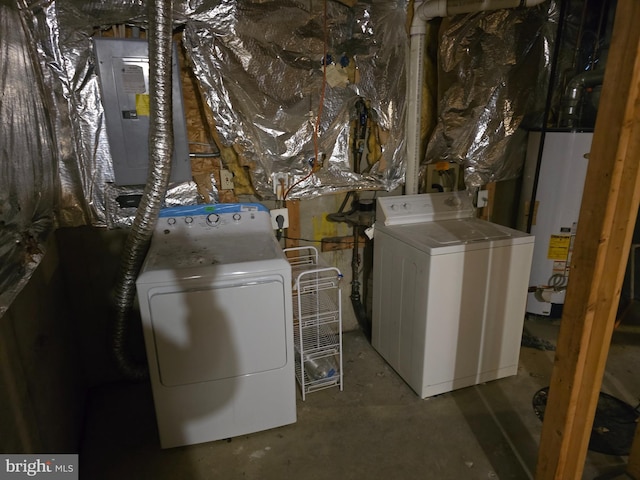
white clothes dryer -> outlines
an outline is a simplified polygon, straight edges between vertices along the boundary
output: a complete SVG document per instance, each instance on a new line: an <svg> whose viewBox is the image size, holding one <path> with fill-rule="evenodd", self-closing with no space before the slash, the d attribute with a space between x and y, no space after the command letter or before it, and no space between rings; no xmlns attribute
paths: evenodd
<svg viewBox="0 0 640 480"><path fill-rule="evenodd" d="M421 398L516 374L518 364L534 238L528 234L476 218L469 192L449 192L378 198L374 234L372 345Z"/></svg>
<svg viewBox="0 0 640 480"><path fill-rule="evenodd" d="M161 447L165 448L223 439L289 424L296 421L296 398L294 365L291 281L291 268L273 234L269 211L261 204L219 204L168 208L161 211L148 253L136 283Z"/></svg>

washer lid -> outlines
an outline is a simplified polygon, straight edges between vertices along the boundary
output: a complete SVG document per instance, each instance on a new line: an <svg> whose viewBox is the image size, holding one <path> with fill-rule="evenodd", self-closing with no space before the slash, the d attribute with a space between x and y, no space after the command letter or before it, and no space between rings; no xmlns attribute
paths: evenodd
<svg viewBox="0 0 640 480"><path fill-rule="evenodd" d="M525 233L483 220L475 218L462 218L458 219L445 220L415 224L390 226L377 226L378 229L400 240L432 255L452 253L468 250L533 242L534 237Z"/></svg>
<svg viewBox="0 0 640 480"><path fill-rule="evenodd" d="M512 234L497 227L496 225L482 221L479 222L474 219L457 219L455 220L446 220L438 222L432 222L426 232L427 238L434 243L440 245L450 245L488 240L494 240L507 238L511 238Z"/></svg>

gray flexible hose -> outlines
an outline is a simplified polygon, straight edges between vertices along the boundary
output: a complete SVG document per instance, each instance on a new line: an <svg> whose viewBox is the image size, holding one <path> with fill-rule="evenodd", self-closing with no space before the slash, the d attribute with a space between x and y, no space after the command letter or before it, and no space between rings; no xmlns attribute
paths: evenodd
<svg viewBox="0 0 640 480"><path fill-rule="evenodd" d="M141 364L131 361L125 347L131 311L135 297L135 282L145 258L169 182L173 149L172 100L172 52L173 0L153 0L148 5L149 27L149 84L150 94L149 159L149 173L147 183L130 232L125 244L115 289L115 323L112 341L113 352L118 369L125 377L135 380L141 380L148 377L148 369L146 363Z"/></svg>

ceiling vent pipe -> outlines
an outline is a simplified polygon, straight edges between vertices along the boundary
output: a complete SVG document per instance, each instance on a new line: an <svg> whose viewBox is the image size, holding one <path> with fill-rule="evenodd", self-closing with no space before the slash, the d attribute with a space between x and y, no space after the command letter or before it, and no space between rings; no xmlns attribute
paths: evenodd
<svg viewBox="0 0 640 480"><path fill-rule="evenodd" d="M572 79L567 86L561 103L560 120L559 124L561 128L566 128L575 129L579 127L580 113L580 105L583 93L586 89L597 86L602 85L604 78L604 70L584 71Z"/></svg>
<svg viewBox="0 0 640 480"><path fill-rule="evenodd" d="M410 29L410 43L409 72L407 84L407 111L406 142L407 154L405 178L405 194L414 194L418 193L420 158L420 145L422 90L424 75L423 65L425 52L425 38L427 30L427 22L431 19L459 14L518 7L531 7L542 3L546 0L426 0L428 1L415 1L413 19Z"/></svg>

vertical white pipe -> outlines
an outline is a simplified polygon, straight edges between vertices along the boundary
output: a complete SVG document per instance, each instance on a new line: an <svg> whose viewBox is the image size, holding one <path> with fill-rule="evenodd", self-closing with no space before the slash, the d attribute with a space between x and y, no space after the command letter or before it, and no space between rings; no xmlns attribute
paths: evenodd
<svg viewBox="0 0 640 480"><path fill-rule="evenodd" d="M410 38L410 50L409 69L407 87L407 94L406 151L407 155L405 175L405 194L414 194L418 193L418 183L420 160L421 155L420 148L421 115L422 95L422 86L424 79L424 53L425 33L412 34Z"/></svg>
<svg viewBox="0 0 640 480"><path fill-rule="evenodd" d="M450 16L458 14L521 7L531 7L542 3L546 0L428 0L422 3L419 13L415 8L414 10L420 18L425 19L440 17Z"/></svg>

